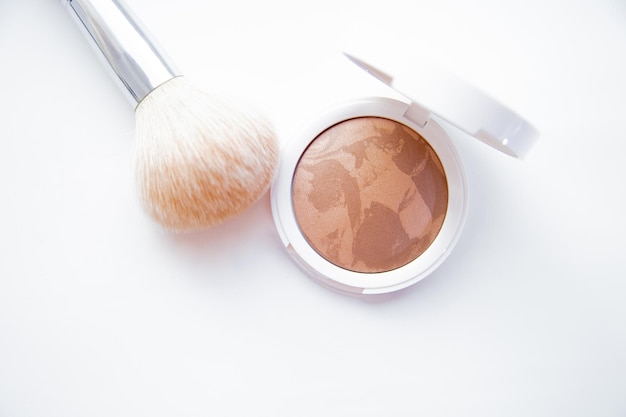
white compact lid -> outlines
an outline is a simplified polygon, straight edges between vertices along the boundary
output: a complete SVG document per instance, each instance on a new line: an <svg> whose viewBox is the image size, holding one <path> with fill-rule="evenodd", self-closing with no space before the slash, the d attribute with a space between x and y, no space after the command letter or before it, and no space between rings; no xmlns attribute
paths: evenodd
<svg viewBox="0 0 626 417"><path fill-rule="evenodd" d="M477 89L446 72L424 65L413 65L403 68L393 76L389 75L373 66L347 53L344 53L350 60L369 73L411 100L432 115L435 115L488 145L514 157L523 158L531 148L538 138L538 131L531 124L509 109Z"/></svg>

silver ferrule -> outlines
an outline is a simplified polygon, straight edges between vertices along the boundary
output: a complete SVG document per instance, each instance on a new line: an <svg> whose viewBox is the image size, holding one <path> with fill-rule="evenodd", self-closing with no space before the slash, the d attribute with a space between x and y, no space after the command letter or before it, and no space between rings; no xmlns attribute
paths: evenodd
<svg viewBox="0 0 626 417"><path fill-rule="evenodd" d="M165 82L177 76L181 75L127 6L120 0L66 0L69 5L70 10L74 13L112 69L115 75L123 85L130 95L131 102L136 105L154 89Z"/></svg>

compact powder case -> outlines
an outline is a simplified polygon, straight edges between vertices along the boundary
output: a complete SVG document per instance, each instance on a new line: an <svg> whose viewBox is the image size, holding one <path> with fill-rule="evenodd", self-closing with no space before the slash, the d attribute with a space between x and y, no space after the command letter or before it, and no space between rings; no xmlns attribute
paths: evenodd
<svg viewBox="0 0 626 417"><path fill-rule="evenodd" d="M355 57L345 54L354 63L407 98L407 102L385 97L362 98L333 107L303 128L283 151L277 175L271 191L272 210L279 235L289 254L318 282L339 292L361 295L385 294L405 288L424 278L442 263L457 242L464 222L467 206L467 187L463 167L451 139L441 125L451 125L512 156L522 157L536 140L537 132L529 123L485 95L448 74L421 66L407 68L393 77Z"/></svg>

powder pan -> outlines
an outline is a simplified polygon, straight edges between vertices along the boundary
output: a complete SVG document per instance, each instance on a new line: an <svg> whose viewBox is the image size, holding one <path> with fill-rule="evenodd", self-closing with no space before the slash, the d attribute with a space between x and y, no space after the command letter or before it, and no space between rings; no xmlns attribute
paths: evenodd
<svg viewBox="0 0 626 417"><path fill-rule="evenodd" d="M272 212L281 241L295 261L319 283L339 292L364 296L389 293L403 289L426 277L447 258L459 238L467 211L467 186L462 163L450 138L440 124L453 125L495 148L514 156L521 156L529 150L537 135L536 130L520 117L483 94L439 71L425 73L424 67L406 69L404 73L420 80L419 87L407 82L407 77L392 77L359 59L347 55L350 60L400 93L409 92L411 97L404 101L383 97L369 97L353 100L330 108L302 128L289 142L283 151L276 178L271 190ZM406 156L406 149L413 150L415 156ZM412 99L423 98L419 103Z"/></svg>

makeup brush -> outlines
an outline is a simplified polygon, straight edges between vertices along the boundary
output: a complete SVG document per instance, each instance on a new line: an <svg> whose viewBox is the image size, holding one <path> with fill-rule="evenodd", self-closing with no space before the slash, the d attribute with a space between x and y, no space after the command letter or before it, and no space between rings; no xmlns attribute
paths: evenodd
<svg viewBox="0 0 626 417"><path fill-rule="evenodd" d="M267 121L257 113L208 94L195 86L176 69L126 5L120 0L64 0L114 72L114 78L121 82L135 108L136 122L136 140L135 173L141 200L148 213L166 228L175 231L197 230L217 224L242 212L260 197L268 188L275 171L278 157L278 143Z"/></svg>

